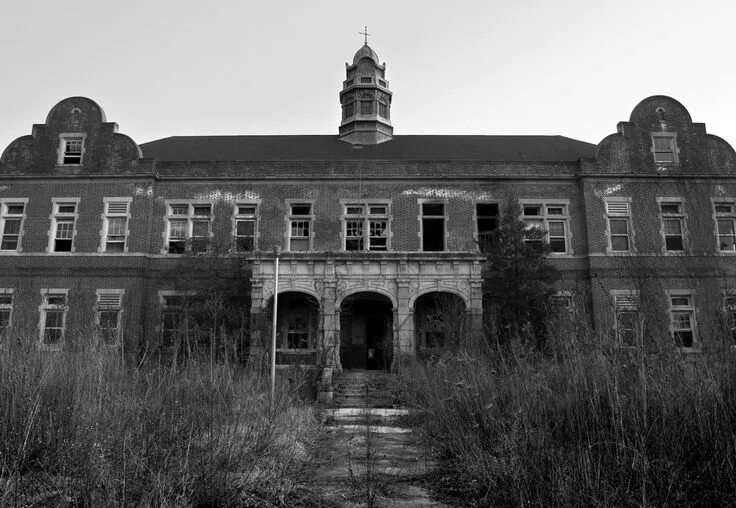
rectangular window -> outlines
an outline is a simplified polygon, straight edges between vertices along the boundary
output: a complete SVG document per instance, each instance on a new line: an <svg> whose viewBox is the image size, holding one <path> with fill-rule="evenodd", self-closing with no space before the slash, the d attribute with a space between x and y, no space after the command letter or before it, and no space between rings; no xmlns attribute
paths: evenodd
<svg viewBox="0 0 736 508"><path fill-rule="evenodd" d="M97 290L97 305L96 309L97 315L97 322L101 343L105 345L116 345L120 342L121 334L122 300L125 290L105 290Z"/></svg>
<svg viewBox="0 0 736 508"><path fill-rule="evenodd" d="M387 203L365 203L350 203L344 205L344 236L345 240L344 249L350 251L388 251L389 208Z"/></svg>
<svg viewBox="0 0 736 508"><path fill-rule="evenodd" d="M52 230L50 248L50 252L74 252L75 223L78 215L78 198L54 198L53 203Z"/></svg>
<svg viewBox="0 0 736 508"><path fill-rule="evenodd" d="M684 222L683 203L679 202L670 202L660 201L660 210L662 225L662 233L664 237L665 251L683 251L684 247L683 228Z"/></svg>
<svg viewBox="0 0 736 508"><path fill-rule="evenodd" d="M491 244L492 234L498 227L499 223L499 205L496 203L476 203L476 219L477 233L479 248L480 252L488 252Z"/></svg>
<svg viewBox="0 0 736 508"><path fill-rule="evenodd" d="M60 137L59 156L58 163L65 165L82 165L85 148L84 144L86 136L77 134L73 135L62 134Z"/></svg>
<svg viewBox="0 0 736 508"><path fill-rule="evenodd" d="M627 252L631 251L630 228L631 221L629 202L627 201L606 201L606 207L609 242L609 252Z"/></svg>
<svg viewBox="0 0 736 508"><path fill-rule="evenodd" d="M716 220L719 251L736 251L736 205L732 202L714 202L714 207Z"/></svg>
<svg viewBox="0 0 736 508"><path fill-rule="evenodd" d="M12 323L13 299L13 289L0 288L0 344L8 338Z"/></svg>
<svg viewBox="0 0 736 508"><path fill-rule="evenodd" d="M68 289L44 289L42 292L42 304L40 310L40 322L39 326L40 336L40 342L44 345L54 346L62 344L64 337L67 311L68 309L67 305Z"/></svg>
<svg viewBox="0 0 736 508"><path fill-rule="evenodd" d="M379 115L380 117L388 119L389 117L389 109L388 105L383 103L379 103L378 105Z"/></svg>
<svg viewBox="0 0 736 508"><path fill-rule="evenodd" d="M289 203L289 251L307 251L311 250L311 232L313 219L311 203Z"/></svg>
<svg viewBox="0 0 736 508"><path fill-rule="evenodd" d="M104 220L102 252L118 253L126 251L126 240L128 232L129 210L130 198L104 198L105 213Z"/></svg>
<svg viewBox="0 0 736 508"><path fill-rule="evenodd" d="M0 203L0 251L20 251L20 240L25 214L26 200L2 200Z"/></svg>
<svg viewBox="0 0 736 508"><path fill-rule="evenodd" d="M169 347L178 342L179 333L182 328L183 316L183 308L184 300L183 295L171 293L172 294L160 294L162 345L165 347Z"/></svg>
<svg viewBox="0 0 736 508"><path fill-rule="evenodd" d="M654 157L654 161L658 163L678 163L678 153L675 135L666 133L652 133L652 150Z"/></svg>
<svg viewBox="0 0 736 508"><path fill-rule="evenodd" d="M445 250L445 224L446 220L445 213L445 204L440 202L426 202L420 203L421 211L422 250L428 252Z"/></svg>
<svg viewBox="0 0 736 508"><path fill-rule="evenodd" d="M693 294L689 292L677 291L670 291L668 294L670 306L670 324L673 338L676 346L685 349L690 349L694 347L696 343L696 336L695 315L693 298Z"/></svg>
<svg viewBox="0 0 736 508"><path fill-rule="evenodd" d="M571 292L567 291L559 291L550 296L550 302L549 300L550 310L559 317L572 317L573 309L573 301Z"/></svg>
<svg viewBox="0 0 736 508"><path fill-rule="evenodd" d="M161 315L162 344L166 349L180 344L182 339L187 339L186 347L191 348L201 344L209 338L210 325L208 327L205 300L201 295L184 293L175 291L159 291Z"/></svg>
<svg viewBox="0 0 736 508"><path fill-rule="evenodd" d="M372 78L370 77L360 77L360 83L364 84L368 84L372 83Z"/></svg>
<svg viewBox="0 0 736 508"><path fill-rule="evenodd" d="M528 228L538 228L546 232L546 238L552 253L568 253L568 242L567 238L568 226L568 221L567 204L554 204L522 204L522 218ZM537 241L530 238L528 241Z"/></svg>
<svg viewBox="0 0 736 508"><path fill-rule="evenodd" d="M257 208L257 204L235 204L234 230L235 250L238 252L251 252L255 250L256 241Z"/></svg>
<svg viewBox="0 0 736 508"><path fill-rule="evenodd" d="M352 101L351 103L345 104L343 107L343 119L351 118L354 114L354 104Z"/></svg>
<svg viewBox="0 0 736 508"><path fill-rule="evenodd" d="M199 253L206 253L209 248L211 233L212 211L212 204L203 203L177 203L168 205L167 226L168 230L167 239L167 251L172 254L182 254L186 252Z"/></svg>
<svg viewBox="0 0 736 508"><path fill-rule="evenodd" d="M618 344L624 347L635 347L638 343L637 336L638 334L639 308L639 296L637 291L614 291L613 295L615 311L615 327Z"/></svg>

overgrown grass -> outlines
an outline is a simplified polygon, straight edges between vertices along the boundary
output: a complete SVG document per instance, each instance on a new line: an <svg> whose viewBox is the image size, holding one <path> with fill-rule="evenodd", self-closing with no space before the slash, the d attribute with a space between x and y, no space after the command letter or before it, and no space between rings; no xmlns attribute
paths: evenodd
<svg viewBox="0 0 736 508"><path fill-rule="evenodd" d="M483 349L450 353L431 365L416 364L403 371L408 395L413 403L426 411L424 427L432 444L440 446L448 468L438 483L469 506L736 506L736 352L725 350L720 354L705 356L686 356L673 351L645 355L635 350L607 349L596 342L567 338L567 343L550 356L521 351Z"/></svg>
<svg viewBox="0 0 736 508"><path fill-rule="evenodd" d="M90 506L130 505L139 506L280 506L293 505L300 497L300 476L315 452L314 445L322 432L309 407L282 389L272 405L268 396L268 380L235 365L193 361L174 368L151 362L126 366L117 355L102 350L43 352L33 349L10 348L0 351L0 505L47 506L69 505Z"/></svg>

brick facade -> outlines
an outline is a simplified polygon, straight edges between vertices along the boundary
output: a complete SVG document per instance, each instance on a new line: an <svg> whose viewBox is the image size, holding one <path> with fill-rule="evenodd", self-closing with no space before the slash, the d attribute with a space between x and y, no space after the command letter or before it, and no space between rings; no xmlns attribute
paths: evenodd
<svg viewBox="0 0 736 508"><path fill-rule="evenodd" d="M44 342L44 294L54 289L65 289L65 340L52 348L98 332L103 309L98 290L121 290L118 346L129 353L152 347L162 337L162 295L178 289L167 274L194 256L169 253L170 222L176 220L194 236L197 206L205 206L209 253L193 258L211 264L214 255L247 259L250 300L250 346L259 351L270 341L275 248L280 247L279 294L289 312L279 319L279 360L288 363L385 368L399 356L441 346L448 338L447 311L443 319L430 298L441 294L462 320L463 341L482 337L481 269L485 260L478 247L476 205L518 199L524 204L561 207L564 226L564 252L549 255L564 277L557 283L603 334L616 335L616 294L636 293L639 308L655 309L646 323L690 351L709 350L724 322L725 298L736 286L736 233L731 233L736 221L736 153L726 141L706 133L704 124L693 123L686 108L670 97L654 96L640 102L619 129L596 146L559 137L430 136L394 138L378 145L352 148L335 136L168 139L139 146L105 119L104 111L90 99L72 96L53 107L45 122L9 145L0 159L0 205L22 205L22 228L14 245L12 208L1 209L0 234L9 235L0 254L0 291L12 292L12 319L5 332L29 341ZM346 250L349 206L374 207L384 218L361 217L365 243L369 228L387 232L386 250ZM308 205L308 251L290 250L293 204ZM129 204L122 207L124 251L107 252L106 241L114 228L105 204L111 197ZM253 207L253 247L235 253L237 205ZM442 251L422 250L424 219L440 212ZM58 223L74 217L70 248L55 253ZM175 215L171 205L185 206L188 216ZM424 203L444 205L431 213ZM78 146L83 146L79 163L74 163ZM447 156L424 157L445 149ZM239 159L228 155L227 150L239 150ZM350 347L359 355L347 360Z"/></svg>

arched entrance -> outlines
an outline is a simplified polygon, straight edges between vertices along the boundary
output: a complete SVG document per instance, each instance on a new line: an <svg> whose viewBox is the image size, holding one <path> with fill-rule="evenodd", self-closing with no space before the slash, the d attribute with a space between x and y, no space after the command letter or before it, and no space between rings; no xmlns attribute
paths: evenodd
<svg viewBox="0 0 736 508"><path fill-rule="evenodd" d="M317 353L319 328L320 308L319 303L315 297L307 293L292 291L279 293L278 298L276 339L277 354L276 361L278 365L288 365L292 364L303 365L313 364L317 362ZM273 297L268 304L267 316L272 316L273 308ZM269 344L271 331L269 325Z"/></svg>
<svg viewBox="0 0 736 508"><path fill-rule="evenodd" d="M466 331L465 315L466 307L462 298L455 294L447 292L431 292L420 296L415 300L414 308L416 343L418 351L429 350L439 350L455 346L461 342Z"/></svg>
<svg viewBox="0 0 736 508"><path fill-rule="evenodd" d="M360 292L344 298L340 308L340 359L343 369L349 369L388 370L391 365L393 349L393 319L392 304L389 298L381 294L370 292Z"/></svg>

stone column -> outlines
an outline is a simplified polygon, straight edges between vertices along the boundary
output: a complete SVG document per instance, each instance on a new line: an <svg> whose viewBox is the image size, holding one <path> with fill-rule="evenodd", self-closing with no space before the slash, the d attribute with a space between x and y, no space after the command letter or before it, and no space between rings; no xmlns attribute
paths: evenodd
<svg viewBox="0 0 736 508"><path fill-rule="evenodd" d="M340 368L339 355L339 312L336 308L336 281L326 281L324 287L323 303L321 311L323 315L322 344L324 367Z"/></svg>
<svg viewBox="0 0 736 508"><path fill-rule="evenodd" d="M394 310L394 359L392 370L398 370L403 359L407 357L411 357L415 356L416 351L414 321L413 309L409 308L409 302L411 295L411 288L408 280L398 280L398 294L397 296L398 308Z"/></svg>
<svg viewBox="0 0 736 508"><path fill-rule="evenodd" d="M467 312L469 328L469 338L471 346L481 343L484 339L483 307L482 302L482 280L471 280L470 285L470 307Z"/></svg>

